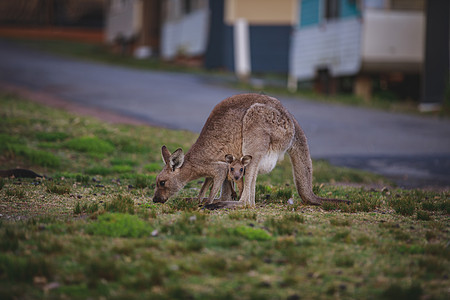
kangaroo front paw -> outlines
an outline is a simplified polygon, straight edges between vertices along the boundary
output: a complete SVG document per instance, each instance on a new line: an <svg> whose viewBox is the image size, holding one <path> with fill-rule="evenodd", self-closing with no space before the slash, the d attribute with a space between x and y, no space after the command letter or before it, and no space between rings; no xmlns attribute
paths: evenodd
<svg viewBox="0 0 450 300"><path fill-rule="evenodd" d="M228 209L240 207L242 206L241 203L234 201L223 201L214 203L210 204L207 204L203 206L203 208L211 210L221 209L228 208Z"/></svg>

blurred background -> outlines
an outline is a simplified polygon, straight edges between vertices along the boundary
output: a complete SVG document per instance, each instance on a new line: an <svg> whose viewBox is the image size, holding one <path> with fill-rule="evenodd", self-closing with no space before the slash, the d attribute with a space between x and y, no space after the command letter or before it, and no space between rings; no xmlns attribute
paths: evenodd
<svg viewBox="0 0 450 300"><path fill-rule="evenodd" d="M292 91L302 87L324 94L350 93L369 101L374 97L394 98L417 103L421 111L430 111L438 109L448 101L449 49L449 1L441 0L80 0L7 0L0 2L0 35L5 36L65 39L104 44L113 52L142 59L155 58L184 65L235 72L239 79L246 81L263 74L270 74L282 79L282 84Z"/></svg>
<svg viewBox="0 0 450 300"><path fill-rule="evenodd" d="M2 0L0 4L0 89L28 94L27 98L65 101L83 106L85 113L98 114L112 112L154 125L199 132L212 109L220 100L243 91L262 92L276 96L299 121L309 139L310 150L314 159L325 159L335 165L367 170L388 176L403 186L450 186L450 87L449 83L450 1L446 0Z"/></svg>

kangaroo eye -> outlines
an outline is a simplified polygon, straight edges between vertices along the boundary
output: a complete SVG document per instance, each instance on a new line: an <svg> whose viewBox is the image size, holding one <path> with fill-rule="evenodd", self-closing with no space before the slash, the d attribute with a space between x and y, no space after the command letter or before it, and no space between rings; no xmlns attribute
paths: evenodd
<svg viewBox="0 0 450 300"><path fill-rule="evenodd" d="M164 187L166 182L167 181L160 181L159 185L162 187Z"/></svg>
<svg viewBox="0 0 450 300"><path fill-rule="evenodd" d="M243 172L243 168L242 169L241 167L240 172Z"/></svg>
<svg viewBox="0 0 450 300"><path fill-rule="evenodd" d="M230 168L231 171L234 171L234 168Z"/></svg>

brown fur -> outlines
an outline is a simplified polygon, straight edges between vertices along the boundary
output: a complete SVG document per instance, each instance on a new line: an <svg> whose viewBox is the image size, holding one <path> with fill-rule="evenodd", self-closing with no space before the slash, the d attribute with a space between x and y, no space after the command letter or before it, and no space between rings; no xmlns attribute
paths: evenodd
<svg viewBox="0 0 450 300"><path fill-rule="evenodd" d="M242 94L227 98L221 102L214 108L206 122L197 140L186 154L180 149L171 154L164 145L162 151L163 159L166 165L158 176L154 199L155 202L164 202L180 190L188 182L202 177L211 178L212 182L211 192L208 198L208 203L213 203L222 185L222 193L218 206L223 207L246 206L255 207L255 186L258 173L268 173L275 167L277 159L282 159L286 151L290 155L293 170L294 180L299 194L304 201L311 204L319 205L324 201L342 202L344 200L319 198L312 192L312 165L306 138L295 118L287 111L277 99L268 96L256 94ZM228 165L223 159L228 154L237 157L251 155L252 159L246 168L246 178L239 201L230 201L232 192L227 178L228 170ZM199 194L199 199L202 200L206 192L206 180Z"/></svg>
<svg viewBox="0 0 450 300"><path fill-rule="evenodd" d="M228 164L228 174L227 178L230 183L234 183L238 189L240 194L242 194L244 182L243 179L245 172L245 168L250 162L252 158L250 155L245 155L239 159L235 159L231 154L227 154L225 158ZM232 184L231 188L232 190L232 198L235 199L237 198L237 194Z"/></svg>
<svg viewBox="0 0 450 300"><path fill-rule="evenodd" d="M236 183L238 187L239 192L242 193L243 189L243 178L245 171L245 167L251 160L251 156L247 155L240 159L236 159L230 154L225 155L225 160L228 164L227 177L228 182L228 187L231 191L231 197L233 200L237 199L237 195L234 184ZM201 189L199 197L199 201L203 201L203 198L207 191L211 186L214 180L210 177L207 177Z"/></svg>

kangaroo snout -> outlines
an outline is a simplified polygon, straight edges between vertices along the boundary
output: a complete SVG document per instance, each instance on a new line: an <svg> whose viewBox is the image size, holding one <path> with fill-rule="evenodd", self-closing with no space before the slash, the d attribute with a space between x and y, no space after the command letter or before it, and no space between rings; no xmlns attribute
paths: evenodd
<svg viewBox="0 0 450 300"><path fill-rule="evenodd" d="M165 203L166 201L166 199L164 199L158 196L154 196L152 200L153 200L154 203Z"/></svg>

